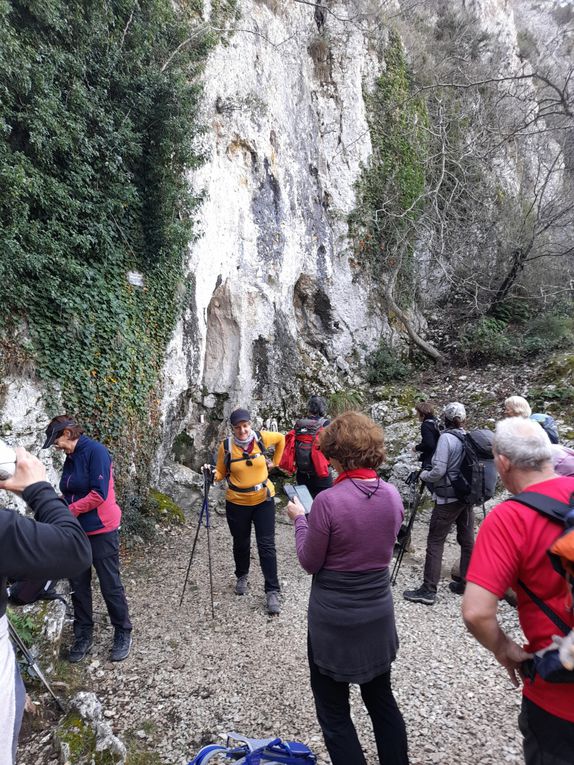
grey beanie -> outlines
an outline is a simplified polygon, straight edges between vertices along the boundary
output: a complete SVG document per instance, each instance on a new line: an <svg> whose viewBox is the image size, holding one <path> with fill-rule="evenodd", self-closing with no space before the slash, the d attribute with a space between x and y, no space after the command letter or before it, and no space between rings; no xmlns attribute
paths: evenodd
<svg viewBox="0 0 574 765"><path fill-rule="evenodd" d="M463 404L458 402L451 402L445 406L443 411L443 415L446 420L453 421L457 419L461 421L466 421L466 412L465 408Z"/></svg>

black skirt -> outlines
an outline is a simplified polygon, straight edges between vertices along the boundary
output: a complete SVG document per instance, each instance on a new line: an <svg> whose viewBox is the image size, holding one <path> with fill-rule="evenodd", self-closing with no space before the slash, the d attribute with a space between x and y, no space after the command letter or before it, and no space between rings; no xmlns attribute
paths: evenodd
<svg viewBox="0 0 574 765"><path fill-rule="evenodd" d="M322 570L314 576L310 596L308 615L309 637L314 661L321 672L336 681L363 684L388 671L396 655L399 643L395 623L393 603L389 583L388 568L380 571L358 572L343 572Z"/></svg>

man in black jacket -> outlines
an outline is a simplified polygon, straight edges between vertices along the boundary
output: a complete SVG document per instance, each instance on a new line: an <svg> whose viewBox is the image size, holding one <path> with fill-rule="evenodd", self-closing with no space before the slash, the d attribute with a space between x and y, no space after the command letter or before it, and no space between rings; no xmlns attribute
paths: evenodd
<svg viewBox="0 0 574 765"><path fill-rule="evenodd" d="M16 745L24 707L25 693L9 638L6 613L7 597L7 579L54 579L75 577L91 565L91 548L85 533L66 505L46 480L46 471L41 462L23 449L16 449L16 471L12 477L0 483L0 488L20 494L35 514L35 520L12 510L0 510L0 765L11 765L15 761Z"/></svg>

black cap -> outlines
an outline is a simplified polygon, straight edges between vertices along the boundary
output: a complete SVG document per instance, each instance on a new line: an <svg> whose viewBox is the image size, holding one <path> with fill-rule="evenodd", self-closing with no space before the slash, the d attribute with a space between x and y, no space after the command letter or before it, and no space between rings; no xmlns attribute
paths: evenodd
<svg viewBox="0 0 574 765"><path fill-rule="evenodd" d="M229 419L232 426L235 426L242 422L251 420L251 414L247 409L239 408L233 411L230 415Z"/></svg>
<svg viewBox="0 0 574 765"><path fill-rule="evenodd" d="M41 449L46 449L52 446L56 440L66 428L74 427L76 423L72 420L63 420L65 421L52 422L47 428L45 432L46 434L46 439Z"/></svg>

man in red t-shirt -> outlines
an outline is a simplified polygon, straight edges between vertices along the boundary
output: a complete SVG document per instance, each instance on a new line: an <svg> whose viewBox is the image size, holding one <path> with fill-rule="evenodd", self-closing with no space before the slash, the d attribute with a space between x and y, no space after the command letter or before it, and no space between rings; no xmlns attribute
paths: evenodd
<svg viewBox="0 0 574 765"><path fill-rule="evenodd" d="M463 618L468 629L495 657L507 671L513 684L518 687L519 679L523 679L523 697L519 725L524 737L524 753L526 765L572 765L574 761L574 683L559 684L546 682L537 674L533 680L522 678L521 663L536 652L552 643L552 637L559 629L518 584L520 580L569 626L574 627L571 598L566 580L555 571L547 554L548 549L561 533L561 526L533 509L511 499L497 505L482 523L476 542L467 575L467 585L463 602ZM553 469L551 445L547 435L537 423L521 418L509 418L498 423L493 447L496 467L506 488L514 494L528 490L565 502L569 501L574 489L574 477L557 477ZM509 587L517 592L519 620L528 644L523 648L502 631L497 619L497 603Z"/></svg>

